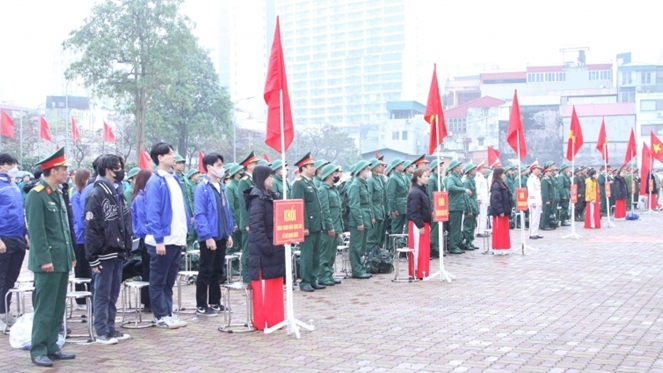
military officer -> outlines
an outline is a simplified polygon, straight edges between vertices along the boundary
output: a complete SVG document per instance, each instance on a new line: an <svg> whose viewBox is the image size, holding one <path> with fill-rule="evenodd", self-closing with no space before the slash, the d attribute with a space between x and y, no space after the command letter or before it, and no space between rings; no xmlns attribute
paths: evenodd
<svg viewBox="0 0 663 373"><path fill-rule="evenodd" d="M384 169L383 163L378 159L372 159L369 165L371 173L371 177L367 181L371 203L373 210L373 215L375 222L372 228L367 233L367 251L369 252L377 247L381 247L382 237L384 234L384 224L386 215L385 183L382 176Z"/></svg>
<svg viewBox="0 0 663 373"><path fill-rule="evenodd" d="M460 177L463 172L462 165L459 161L454 159L450 163L447 169L448 175L445 181L445 185L448 192L449 202L449 232L448 249L450 254L463 254L464 252L460 247L462 235L461 229L463 214L467 209L467 197L473 193L465 187Z"/></svg>
<svg viewBox="0 0 663 373"><path fill-rule="evenodd" d="M407 196L409 192L409 179L407 182L403 175L404 167L404 161L396 157L389 165L389 171L393 172L387 182L387 211L391 216L391 234L403 234L406 220L406 212Z"/></svg>
<svg viewBox="0 0 663 373"><path fill-rule="evenodd" d="M540 229L545 231L554 229L552 225L551 214L553 214L553 210L555 193L555 187L552 181L552 169L553 165L552 162L547 162L543 171L543 176L541 180L541 192L542 214L539 227Z"/></svg>
<svg viewBox="0 0 663 373"><path fill-rule="evenodd" d="M318 283L324 286L333 286L342 282L334 277L334 263L337 251L336 247L341 233L343 232L341 213L341 199L338 191L335 185L340 179L342 172L341 167L329 164L323 167L321 175L322 183L318 191L318 195L321 207L323 226L323 231L321 235L320 270Z"/></svg>
<svg viewBox="0 0 663 373"><path fill-rule="evenodd" d="M370 165L368 161L364 160L358 162L355 168L356 172L356 176L348 191L350 215L349 217L350 239L350 261L352 269L352 278L365 279L372 277L366 273L366 269L361 257L367 254L366 250L368 233L371 231L375 223L367 180L371 175Z"/></svg>
<svg viewBox="0 0 663 373"><path fill-rule="evenodd" d="M426 171L429 171L429 162L427 159L425 153L418 158L412 162L416 169L422 169Z"/></svg>
<svg viewBox="0 0 663 373"><path fill-rule="evenodd" d="M464 244L460 243L460 248L467 251L479 249L473 243L475 237L474 233L477 226L477 218L480 210L478 202L478 196L475 178L477 174L477 166L471 163L467 163L463 169L465 176L463 182L463 187L471 192L466 198L467 204L464 215L463 226L464 226L463 231Z"/></svg>
<svg viewBox="0 0 663 373"><path fill-rule="evenodd" d="M248 194L255 184L254 184L252 176L253 170L258 164L259 159L256 157L253 151L239 164L245 169L243 176L238 183L237 192L236 191L239 201L239 230L241 233L241 270L243 283L248 284L251 282L248 266L249 258L249 252L248 248L249 240L249 225L248 227L249 214L245 204L243 194Z"/></svg>
<svg viewBox="0 0 663 373"><path fill-rule="evenodd" d="M322 182L321 176L322 168L327 165L329 164L329 162L325 160L319 160L314 162L315 172L315 176L313 180L316 187L317 188L319 188Z"/></svg>
<svg viewBox="0 0 663 373"><path fill-rule="evenodd" d="M570 218L569 210L570 200L570 190L571 182L569 168L569 164L563 162L559 170L559 174L557 178L557 186L558 194L560 198L560 218L561 226L570 226L569 220Z"/></svg>
<svg viewBox="0 0 663 373"><path fill-rule="evenodd" d="M305 237L304 242L300 243L300 271L301 275L300 290L307 292L326 288L325 286L318 283L321 244L320 239L323 228L321 206L318 194L318 189L314 186L313 178L315 175L315 169L314 162L309 152L303 158L296 163L299 170L299 176L292 186L292 199L302 199L304 203L305 230L304 231Z"/></svg>
<svg viewBox="0 0 663 373"><path fill-rule="evenodd" d="M440 191L444 191L445 189L441 179L438 184L438 178L441 174L444 161L438 164L438 160L436 159L431 162L430 167L432 172L428 180L427 188L427 192L432 207L433 204L433 193ZM435 258L439 257L439 222L431 222L430 242L431 244L431 258Z"/></svg>
<svg viewBox="0 0 663 373"><path fill-rule="evenodd" d="M283 184L282 171L283 173L282 160L279 159L274 161L271 165L271 168L273 172L273 185L271 189L274 192L278 194L278 199L284 199ZM290 181L286 178L286 188L287 198L290 199L291 197L291 185ZM286 176L288 172L288 166L287 161L285 166L286 172Z"/></svg>
<svg viewBox="0 0 663 373"><path fill-rule="evenodd" d="M68 165L65 159L64 147L37 163L43 170L43 180L27 194L25 205L28 233L31 243L29 253L28 269L34 272L34 314L30 354L33 363L38 366L47 367L52 366L52 360L74 359L75 355L62 352L56 344L61 327L65 309L69 272L75 265L75 257L67 214L67 209L59 185L66 182Z"/></svg>

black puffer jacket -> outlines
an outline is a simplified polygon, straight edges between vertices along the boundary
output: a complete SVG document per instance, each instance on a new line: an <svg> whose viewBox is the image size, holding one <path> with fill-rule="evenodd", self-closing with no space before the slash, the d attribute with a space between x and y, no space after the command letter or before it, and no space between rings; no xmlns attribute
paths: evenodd
<svg viewBox="0 0 663 373"><path fill-rule="evenodd" d="M413 221L417 228L422 229L425 223L430 223L432 216L432 209L430 201L426 191L426 186L423 186L415 184L411 188L407 198L407 205L406 216L408 221Z"/></svg>
<svg viewBox="0 0 663 373"><path fill-rule="evenodd" d="M284 246L273 246L273 202L275 198L274 193L270 191L266 192L256 187L245 191L243 196L245 201L246 207L249 212L249 272L252 280L269 279L281 277L285 276L285 250Z"/></svg>
<svg viewBox="0 0 663 373"><path fill-rule="evenodd" d="M626 199L628 196L628 191L626 183L625 178L621 176L616 176L614 180L614 194L612 197L615 199Z"/></svg>
<svg viewBox="0 0 663 373"><path fill-rule="evenodd" d="M501 181L497 181L492 184L490 191L490 216L498 216L503 213L506 216L510 216L512 209L512 198L511 193L507 186Z"/></svg>

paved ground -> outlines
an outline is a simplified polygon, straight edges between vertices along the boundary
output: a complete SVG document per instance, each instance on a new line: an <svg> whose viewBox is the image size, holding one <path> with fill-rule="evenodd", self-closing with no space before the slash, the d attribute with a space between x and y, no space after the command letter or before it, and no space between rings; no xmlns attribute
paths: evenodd
<svg viewBox="0 0 663 373"><path fill-rule="evenodd" d="M663 236L657 227L663 226L663 214L644 215L639 222L616 221L616 227L590 231L577 225L581 240L561 239L571 228L561 228L553 232L542 232L544 239L530 242L540 251L526 256L515 253L505 256L482 255L479 251L446 259L447 268L457 277L452 284L435 281L396 285L390 281L393 275L380 275L368 280L345 280L342 285L310 294L295 292L296 316L302 320L313 320L316 330L312 332L303 331L300 341L282 331L269 335L256 332L247 334L225 334L217 331L222 317L200 319L192 315L183 316L190 326L176 330L145 329L131 332L133 338L114 346L88 345L66 345L65 351L77 353L77 360L57 363L50 371L149 372L225 371L230 372L324 372L333 371L388 372L663 372L663 320L660 316L663 309ZM28 352L10 349L6 336L0 336L0 372L41 371L31 365ZM188 285L184 289L185 304L193 306L194 288ZM519 243L519 232L512 232L512 242Z"/></svg>

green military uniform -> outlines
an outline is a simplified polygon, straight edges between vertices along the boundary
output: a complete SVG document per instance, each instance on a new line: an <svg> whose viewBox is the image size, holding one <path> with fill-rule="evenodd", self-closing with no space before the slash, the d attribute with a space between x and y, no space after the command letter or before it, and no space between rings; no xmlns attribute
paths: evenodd
<svg viewBox="0 0 663 373"><path fill-rule="evenodd" d="M249 214L245 204L243 195L245 191L252 189L255 185L251 174L245 171L245 175L239 181L237 189L237 196L239 200L239 220L238 229L241 233L241 265L242 281L247 284L251 282L248 266L249 260L249 252L248 248L249 240L248 222L249 218ZM258 163L258 159L252 151L240 164L245 168L252 163Z"/></svg>
<svg viewBox="0 0 663 373"><path fill-rule="evenodd" d="M319 160L314 162L314 166L316 171L316 175L314 176L313 181L316 188L320 187L322 183L322 179L319 175L323 167L329 164L329 162L325 160Z"/></svg>
<svg viewBox="0 0 663 373"><path fill-rule="evenodd" d="M440 179L440 184L438 184L438 160L433 160L430 166L431 172L432 172L428 180L427 187L427 193L430 200L431 206L433 206L433 193L445 190L444 185ZM435 221L431 222L430 243L430 252L431 258L439 257L440 246L439 235L439 223ZM438 185L440 185L439 191L438 189Z"/></svg>
<svg viewBox="0 0 663 373"><path fill-rule="evenodd" d="M599 176L597 177L597 181L599 186L600 194L600 208L601 216L607 216L607 204L605 190L606 186L607 178L605 174L606 170L603 170L599 172Z"/></svg>
<svg viewBox="0 0 663 373"><path fill-rule="evenodd" d="M352 276L358 278L365 278L369 277L364 264L361 259L362 255L366 255L367 237L373 226L373 221L374 217L370 199L370 194L367 181L357 175L348 190L349 202L349 210L350 246L350 261L352 269ZM368 161L363 160L358 163L355 169L357 174L363 171L369 164ZM363 231L358 229L359 226L363 226Z"/></svg>
<svg viewBox="0 0 663 373"><path fill-rule="evenodd" d="M554 212L552 210L554 201L555 189L554 185L550 176L546 174L541 179L541 188L542 210L539 227L542 230L552 230L553 228L551 225L551 220L550 215ZM543 171L549 172L549 168L547 168Z"/></svg>
<svg viewBox="0 0 663 373"><path fill-rule="evenodd" d="M385 184L381 175L377 173L372 173L372 177L367 180L371 203L373 210L373 215L375 222L372 228L367 233L367 251L369 252L374 249L381 246L382 239L384 235L384 227L386 214ZM373 159L370 163L371 172L372 171L381 164L380 159Z"/></svg>
<svg viewBox="0 0 663 373"><path fill-rule="evenodd" d="M57 185L52 186L43 180L28 193L25 202L25 209L30 246L29 254L28 269L34 272L34 283L35 289L33 301L34 313L30 354L32 358L44 355L51 355L61 350L56 344L61 327L65 308L69 273L75 260L66 207L62 194ZM45 170L66 164L63 147L49 157L39 162ZM41 266L50 262L53 266L53 272L43 272Z"/></svg>
<svg viewBox="0 0 663 373"><path fill-rule="evenodd" d="M461 227L463 214L467 209L466 190L461 179L460 175L452 171L456 167L461 166L460 162L456 160L452 160L448 168L449 175L445 180L445 185L447 189L449 198L449 253L456 254L461 254L465 252L460 249L461 239Z"/></svg>
<svg viewBox="0 0 663 373"><path fill-rule="evenodd" d="M189 217L193 218L195 214L194 213L194 194L197 184L197 183L191 180L191 177L200 172L194 169L191 169L185 173L185 179L183 184L184 190L183 189L186 204L184 206L188 209ZM187 250L193 250L194 246L197 242L197 236L194 224L192 219L191 219L187 234Z"/></svg>
<svg viewBox="0 0 663 373"><path fill-rule="evenodd" d="M275 173L277 170L282 169L282 160L277 160L272 163L271 167L273 172L273 184L271 190L279 195L278 196L277 199L284 199L283 186L283 179ZM287 198L291 199L291 185L290 181L286 178L286 188Z"/></svg>
<svg viewBox="0 0 663 373"><path fill-rule="evenodd" d="M557 184L558 178L557 179L557 175L554 170L551 176L551 181L553 185L554 197L552 205L552 213L556 215L560 214L558 213L558 207L560 203L560 199L559 188ZM552 222L551 225L553 228L557 228L560 220L561 220L561 216L557 216L557 222Z"/></svg>
<svg viewBox="0 0 663 373"><path fill-rule="evenodd" d="M464 168L465 177L463 183L463 187L472 191L470 196L465 197L467 202L463 223L463 232L464 244L460 243L460 247L465 250L472 250L479 249L473 243L475 235L474 234L476 228L479 211L478 199L476 189L475 177L470 175L471 171L476 170L476 165L468 163Z"/></svg>
<svg viewBox="0 0 663 373"><path fill-rule="evenodd" d="M322 215L323 231L321 237L319 283L326 286L332 286L341 282L333 278L334 270L334 264L336 256L338 239L343 230L341 214L341 200L339 192L334 185L329 185L323 181L333 174L340 167L329 164L323 167L321 178L323 182L318 190L318 195L320 202ZM330 230L335 232L333 237L329 235Z"/></svg>
<svg viewBox="0 0 663 373"><path fill-rule="evenodd" d="M409 183L406 183L405 179L401 173L397 171L394 171L387 181L387 213L391 214L392 218L391 223L391 234L403 234L406 220L406 213L407 197L409 190ZM394 170L398 166L404 162L396 157L390 164L388 171ZM394 217L395 212L399 214Z"/></svg>
<svg viewBox="0 0 663 373"><path fill-rule="evenodd" d="M321 232L323 228L321 207L318 195L318 190L315 186L312 180L302 175L292 184L292 199L302 199L304 202L304 213L305 229L309 232L304 241L300 243L300 272L301 276L300 289L310 288L314 289L319 286L318 282L320 258L320 242ZM310 159L310 153L296 164L300 168L314 162Z"/></svg>
<svg viewBox="0 0 663 373"><path fill-rule="evenodd" d="M234 225L234 231L232 235L233 242L233 246L227 249L227 254L234 254L241 251L242 238L241 231L239 228L240 214L240 203L243 203L243 198L238 194L239 182L234 176L244 168L239 165L229 167L228 171L228 175L231 179L229 183L226 186L226 194L232 214ZM232 264L233 272L239 272L239 260L235 259Z"/></svg>
<svg viewBox="0 0 663 373"><path fill-rule="evenodd" d="M129 171L127 175L127 179L129 180L129 185L125 188L124 189L124 195L127 202L127 207L130 208L133 199L133 195L135 183L135 180L132 181L137 175L140 171L139 167L134 167Z"/></svg>
<svg viewBox="0 0 663 373"><path fill-rule="evenodd" d="M560 221L562 226L569 226L570 212L569 213L570 199L570 192L571 180L565 171L569 168L569 164L563 163L560 167L560 172L557 179L557 186L558 194L560 197L560 205L561 209L560 214Z"/></svg>

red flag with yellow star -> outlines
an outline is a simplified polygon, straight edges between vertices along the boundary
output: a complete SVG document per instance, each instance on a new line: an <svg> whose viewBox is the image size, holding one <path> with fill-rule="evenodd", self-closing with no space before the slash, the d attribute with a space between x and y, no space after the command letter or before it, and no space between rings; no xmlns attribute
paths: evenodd
<svg viewBox="0 0 663 373"><path fill-rule="evenodd" d="M567 146L567 152L566 157L570 162L574 158L577 153L584 143L583 139L582 130L574 106L571 119L570 128Z"/></svg>
<svg viewBox="0 0 663 373"><path fill-rule="evenodd" d="M445 119L442 107L442 100L440 94L436 72L436 66L434 63L434 69L426 108L424 116L424 120L430 124L431 124L431 128L429 142L429 154L433 154L435 150L443 141L446 138L447 134Z"/></svg>
<svg viewBox="0 0 663 373"><path fill-rule="evenodd" d="M651 135L651 149L650 147L651 153L653 158L663 163L663 144L655 134L652 130Z"/></svg>

